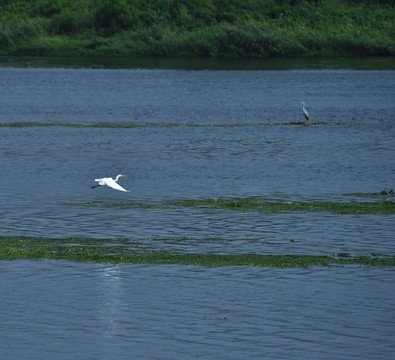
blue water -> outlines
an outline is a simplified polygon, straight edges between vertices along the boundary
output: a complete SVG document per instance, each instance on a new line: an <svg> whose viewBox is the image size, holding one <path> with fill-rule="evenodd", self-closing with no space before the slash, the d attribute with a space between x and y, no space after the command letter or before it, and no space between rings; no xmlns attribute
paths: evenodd
<svg viewBox="0 0 395 360"><path fill-rule="evenodd" d="M93 125L98 123L135 124L134 128L50 127L0 127L0 235L17 235L58 237L81 236L129 239L131 247L173 250L178 253L259 254L394 254L395 215L337 215L325 212L272 214L176 207L153 208L83 207L69 204L96 201L109 205L129 201L150 205L163 205L179 199L226 198L255 196L276 201L376 201L376 197L361 198L350 193L367 193L393 189L395 181L395 72L391 70L357 70L317 65L319 70L275 70L181 70L142 68L90 68L22 66L11 59L0 70L0 123L35 123ZM292 359L391 358L395 347L390 337L394 330L393 269L353 266L298 269L262 269L235 267L217 269L183 266L116 266L49 261L0 262L0 357L7 359L92 358L203 359ZM120 174L127 175L118 182L131 192L125 193L106 188L91 189L95 178ZM316 125L300 126L286 123L303 121L302 100Z"/></svg>
<svg viewBox="0 0 395 360"><path fill-rule="evenodd" d="M392 268L372 268L359 266L300 269L269 269L241 267L207 268L188 266L107 265L81 264L59 261L16 261L0 263L0 299L1 303L0 354L5 359L71 359L186 359L264 359L293 359L297 358L320 359L392 359L395 346L393 342L395 307Z"/></svg>

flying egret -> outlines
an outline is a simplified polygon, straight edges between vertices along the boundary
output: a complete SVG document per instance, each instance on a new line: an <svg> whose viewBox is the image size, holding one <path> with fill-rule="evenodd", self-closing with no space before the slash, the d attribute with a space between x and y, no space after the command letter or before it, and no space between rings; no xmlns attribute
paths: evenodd
<svg viewBox="0 0 395 360"><path fill-rule="evenodd" d="M93 188L106 185L114 189L126 192L129 192L129 190L126 190L117 183L118 179L121 177L125 177L125 175L122 175L120 174L116 176L115 180L110 177L106 178L96 179L94 180L99 183L98 184L91 187L92 188Z"/></svg>
<svg viewBox="0 0 395 360"><path fill-rule="evenodd" d="M307 111L305 109L305 102L302 102L303 108L303 112L306 122L309 120L309 115Z"/></svg>

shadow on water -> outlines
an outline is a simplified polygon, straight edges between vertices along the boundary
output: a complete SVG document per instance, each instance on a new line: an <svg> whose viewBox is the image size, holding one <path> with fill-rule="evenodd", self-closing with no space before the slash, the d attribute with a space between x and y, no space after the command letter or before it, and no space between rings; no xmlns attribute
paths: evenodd
<svg viewBox="0 0 395 360"><path fill-rule="evenodd" d="M264 58L244 59L234 58L230 59L224 58L147 58L143 57L139 58L129 57L0 57L0 67L35 68L65 68L116 69L164 69L187 70L304 70L336 70L340 69L357 70L395 70L395 62L393 57L345 58L316 58L312 57L304 58Z"/></svg>

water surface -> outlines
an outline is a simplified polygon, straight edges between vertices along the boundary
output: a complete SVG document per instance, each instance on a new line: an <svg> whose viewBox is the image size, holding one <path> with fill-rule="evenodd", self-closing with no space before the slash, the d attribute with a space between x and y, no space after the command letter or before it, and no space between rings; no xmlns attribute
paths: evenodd
<svg viewBox="0 0 395 360"><path fill-rule="evenodd" d="M348 251L364 254L393 252L394 216L335 216L327 213L274 215L225 211L203 212L198 209L136 209L71 207L66 204L97 201L109 204L132 201L148 204L160 204L180 199L256 196L284 201L353 201L361 199L344 196L349 193L377 192L395 187L394 112L395 76L393 71L363 70L241 71L122 69L20 68L0 67L1 84L0 114L3 125L17 122L59 125L48 127L1 127L0 162L2 170L0 199L4 205L1 209L3 233L62 237L67 236L124 237L136 240L163 238L188 238L181 251L230 253L234 251L262 253L332 253ZM89 189L97 177L116 176L119 172L128 175L119 182L131 193L121 193L107 188ZM310 118L319 125L306 126L286 125L303 120L301 101L306 101ZM60 126L67 124L90 126L102 123L137 125L132 128L82 128ZM212 237L224 240L220 242L205 241Z"/></svg>
<svg viewBox="0 0 395 360"><path fill-rule="evenodd" d="M170 200L256 197L268 201L378 201L377 196L360 197L356 195L394 189L395 73L389 62L383 59L329 62L270 61L264 66L256 61L235 66L223 61L170 66L166 60L138 62L132 66L128 59L104 63L96 59L82 64L71 59L0 58L0 235L60 237L80 236L129 239L132 246L183 253L255 254L394 254L395 215L338 215L327 212L265 214L254 211L211 210L167 205ZM350 266L316 267L304 269L207 268L183 266L115 266L54 261L25 261L0 262L0 356L9 359L89 358L210 359L292 359L299 358L314 359L393 358L394 311L393 269L384 267ZM128 175L119 181L129 194L105 188L91 189L95 178L120 174ZM88 202L114 206L127 201L154 207L140 208L70 206ZM305 101L314 126L289 125L303 120L301 101ZM112 127L93 127L108 122Z"/></svg>
<svg viewBox="0 0 395 360"><path fill-rule="evenodd" d="M393 270L354 266L304 269L267 269L242 267L204 268L189 266L103 265L74 263L59 261L18 261L0 263L0 317L0 354L7 359L27 358L32 359L127 359L131 358L152 359L262 359L293 359L297 358L316 359L391 359L395 348L393 341L395 308L394 304Z"/></svg>

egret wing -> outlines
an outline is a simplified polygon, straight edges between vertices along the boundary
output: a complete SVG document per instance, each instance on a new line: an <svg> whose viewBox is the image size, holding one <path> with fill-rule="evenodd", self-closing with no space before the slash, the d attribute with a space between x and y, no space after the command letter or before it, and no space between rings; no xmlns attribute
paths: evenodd
<svg viewBox="0 0 395 360"><path fill-rule="evenodd" d="M95 183L96 182L100 183L98 184L102 186L106 184L104 180L106 179L95 179Z"/></svg>
<svg viewBox="0 0 395 360"><path fill-rule="evenodd" d="M106 184L108 186L114 189L126 192L128 192L128 190L126 190L112 179L113 178L104 178L106 179L102 179Z"/></svg>

